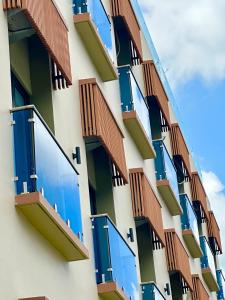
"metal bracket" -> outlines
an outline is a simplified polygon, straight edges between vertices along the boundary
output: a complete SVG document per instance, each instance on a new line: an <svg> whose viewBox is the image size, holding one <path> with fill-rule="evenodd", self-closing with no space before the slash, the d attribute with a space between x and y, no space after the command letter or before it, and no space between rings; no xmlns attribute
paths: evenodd
<svg viewBox="0 0 225 300"><path fill-rule="evenodd" d="M23 182L23 194L24 194L28 193L27 182Z"/></svg>
<svg viewBox="0 0 225 300"><path fill-rule="evenodd" d="M35 174L31 175L30 174L30 179L38 179L38 176Z"/></svg>
<svg viewBox="0 0 225 300"><path fill-rule="evenodd" d="M30 118L29 117L28 122L33 123L35 123L35 118Z"/></svg>
<svg viewBox="0 0 225 300"><path fill-rule="evenodd" d="M108 225L104 225L103 227L104 229L108 229L110 227Z"/></svg>
<svg viewBox="0 0 225 300"><path fill-rule="evenodd" d="M12 126L16 124L15 120L11 120L11 126Z"/></svg>
<svg viewBox="0 0 225 300"><path fill-rule="evenodd" d="M67 225L70 229L70 220L68 218L67 223Z"/></svg>
<svg viewBox="0 0 225 300"><path fill-rule="evenodd" d="M14 176L16 177L13 177L13 181L15 182L19 180L18 176Z"/></svg>
<svg viewBox="0 0 225 300"><path fill-rule="evenodd" d="M53 207L56 213L58 212L57 204L55 203Z"/></svg>

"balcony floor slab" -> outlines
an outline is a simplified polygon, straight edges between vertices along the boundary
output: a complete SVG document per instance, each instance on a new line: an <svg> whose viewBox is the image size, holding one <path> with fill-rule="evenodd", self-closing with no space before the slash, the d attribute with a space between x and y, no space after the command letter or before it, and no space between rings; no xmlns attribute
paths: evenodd
<svg viewBox="0 0 225 300"><path fill-rule="evenodd" d="M97 289L98 287L98 293L101 299L106 300L129 300L129 299L125 294L121 288L119 288L116 282L108 282L106 283L98 284Z"/></svg>
<svg viewBox="0 0 225 300"><path fill-rule="evenodd" d="M182 233L184 240L188 249L190 253L193 258L200 258L203 254L199 244L196 239L194 235L192 230L183 230Z"/></svg>
<svg viewBox="0 0 225 300"><path fill-rule="evenodd" d="M209 268L204 268L206 269L202 269L202 275L208 287L211 292L216 291L214 292L218 291L219 287L218 286L216 279L212 273L211 269Z"/></svg>
<svg viewBox="0 0 225 300"><path fill-rule="evenodd" d="M159 192L162 197L172 216L181 215L182 213L182 209L172 189L168 180L158 180L157 183L157 187L159 191Z"/></svg>
<svg viewBox="0 0 225 300"><path fill-rule="evenodd" d="M73 17L74 23L81 38L100 76L103 81L107 81L116 80L118 77L116 69L110 57L107 52L106 48L103 43L89 13L82 13Z"/></svg>
<svg viewBox="0 0 225 300"><path fill-rule="evenodd" d="M16 208L21 211L30 222L51 244L64 256L67 261L74 261L86 259L88 258L88 251L83 244L67 225L56 212L47 201L47 200L43 198L42 194L38 192L30 193L23 194L16 196L15 201Z"/></svg>
<svg viewBox="0 0 225 300"><path fill-rule="evenodd" d="M141 154L143 159L150 159L155 158L156 155L153 147L150 140L149 140L141 123L137 115L136 111L132 111L130 112L123 112L123 121L125 125L132 137L138 149Z"/></svg>

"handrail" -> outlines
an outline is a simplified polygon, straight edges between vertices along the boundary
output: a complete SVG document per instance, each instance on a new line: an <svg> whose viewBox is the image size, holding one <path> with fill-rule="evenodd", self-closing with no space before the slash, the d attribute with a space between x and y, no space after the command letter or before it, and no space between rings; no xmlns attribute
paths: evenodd
<svg viewBox="0 0 225 300"><path fill-rule="evenodd" d="M59 143L49 127L39 112L35 106L36 105L28 105L24 106L17 107L10 109L10 113L13 113L18 111L27 110L33 110L39 118L55 142L67 160L70 164L72 168L73 168L77 175L79 175L79 173L75 167L72 163L67 155Z"/></svg>
<svg viewBox="0 0 225 300"><path fill-rule="evenodd" d="M91 218L91 220L96 218L107 217L107 218L116 230L119 235L125 243L134 256L135 258L136 256L136 255L127 242L120 232L117 227L113 221L107 213L103 214L91 215L90 220Z"/></svg>

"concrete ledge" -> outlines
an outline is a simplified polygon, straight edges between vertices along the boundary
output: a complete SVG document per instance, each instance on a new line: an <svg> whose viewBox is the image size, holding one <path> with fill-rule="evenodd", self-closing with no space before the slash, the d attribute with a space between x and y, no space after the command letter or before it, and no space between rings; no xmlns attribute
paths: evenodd
<svg viewBox="0 0 225 300"><path fill-rule="evenodd" d="M55 211L47 201L43 198L42 194L38 192L23 194L16 196L15 201L16 208L20 210L26 217L30 222L51 244L64 256L67 261L73 261L87 259L88 257L88 251L83 244L67 225Z"/></svg>
<svg viewBox="0 0 225 300"><path fill-rule="evenodd" d="M118 286L116 283L117 282L108 282L106 283L98 284L97 289L98 289L98 293L101 299L106 300L129 300L129 298L125 295L124 291L120 288Z"/></svg>
<svg viewBox="0 0 225 300"><path fill-rule="evenodd" d="M81 13L83 14L74 15L73 18L75 26L94 64L100 76L103 81L109 81L118 79L117 71L108 53L98 32L94 23L93 22L89 13Z"/></svg>
<svg viewBox="0 0 225 300"><path fill-rule="evenodd" d="M182 213L182 209L172 189L168 180L158 180L157 183L157 187L159 191L159 192L162 197L172 216L181 215Z"/></svg>

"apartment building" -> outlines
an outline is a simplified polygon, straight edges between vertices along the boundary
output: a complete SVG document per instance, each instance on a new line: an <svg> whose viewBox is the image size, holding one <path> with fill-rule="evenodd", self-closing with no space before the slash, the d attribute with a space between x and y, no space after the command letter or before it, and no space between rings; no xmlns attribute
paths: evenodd
<svg viewBox="0 0 225 300"><path fill-rule="evenodd" d="M225 299L223 291L224 278L219 261L222 250L219 226L212 210L207 196L172 107L172 99L153 44L137 0L0 0L0 58L1 74L0 87L1 93L0 116L0 221L1 237L0 260L0 300L32 299L41 300L136 300Z"/></svg>

